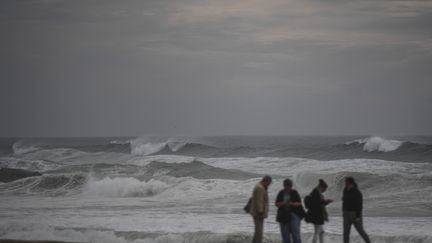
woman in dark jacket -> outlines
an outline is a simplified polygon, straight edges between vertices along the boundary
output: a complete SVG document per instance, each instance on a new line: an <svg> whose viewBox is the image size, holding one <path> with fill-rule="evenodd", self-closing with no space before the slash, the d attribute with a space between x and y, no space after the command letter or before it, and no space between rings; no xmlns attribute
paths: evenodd
<svg viewBox="0 0 432 243"><path fill-rule="evenodd" d="M323 243L324 230L323 227L325 221L328 221L328 215L325 207L334 200L329 199L325 199L322 193L324 193L328 187L326 182L319 178L319 183L317 187L313 189L310 195L310 203L306 217L307 222L314 223L314 234L312 242L316 243L318 238L320 243Z"/></svg>
<svg viewBox="0 0 432 243"><path fill-rule="evenodd" d="M282 243L290 243L292 238L294 243L301 243L300 229L301 219L306 215L301 202L301 198L299 194L296 190L292 189L293 184L291 180L287 179L283 182L284 189L279 192L277 196L275 203L278 208L276 220L279 221L282 238Z"/></svg>

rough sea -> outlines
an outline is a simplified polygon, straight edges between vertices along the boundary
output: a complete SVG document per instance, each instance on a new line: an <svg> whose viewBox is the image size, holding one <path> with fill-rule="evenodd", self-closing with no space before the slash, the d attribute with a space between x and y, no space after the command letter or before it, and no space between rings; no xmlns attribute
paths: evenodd
<svg viewBox="0 0 432 243"><path fill-rule="evenodd" d="M280 242L279 228L275 220L276 209L273 205L277 192L282 189L282 181L286 178L291 178L302 197L310 193L321 177L330 185L324 196L335 200L328 208L330 220L325 226L326 242L342 242L341 196L344 176L354 176L364 197L364 220L365 228L374 243L427 243L432 242L432 137L181 137L146 137L134 138L102 138L0 139L0 168L13 168L42 173L42 175L23 178L14 181L0 182L0 239L52 240L86 242L157 243L184 242L234 243L250 242L253 231L252 218L241 210L250 196L253 188L263 175L271 175L274 179L269 191L271 210L265 224L265 242ZM311 242L313 226L302 221L302 242ZM357 233L352 229L352 242L362 242Z"/></svg>

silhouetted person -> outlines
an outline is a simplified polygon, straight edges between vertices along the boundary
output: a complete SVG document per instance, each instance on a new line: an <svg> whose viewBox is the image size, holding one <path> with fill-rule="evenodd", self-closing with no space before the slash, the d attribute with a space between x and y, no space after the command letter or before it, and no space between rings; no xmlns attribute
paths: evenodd
<svg viewBox="0 0 432 243"><path fill-rule="evenodd" d="M363 227L362 212L362 208L363 200L362 195L357 186L353 177L345 177L345 188L343 192L343 229L344 227L343 237L344 243L349 243L351 226L352 224L356 229L365 242L369 243L371 242L368 236Z"/></svg>
<svg viewBox="0 0 432 243"><path fill-rule="evenodd" d="M291 236L294 243L301 243L300 227L301 223L301 219L305 216L305 212L302 205L301 198L298 192L292 188L293 184L290 179L285 179L283 183L284 189L279 192L277 196L275 204L278 208L276 220L280 225L280 229L283 243L291 243Z"/></svg>
<svg viewBox="0 0 432 243"><path fill-rule="evenodd" d="M325 221L328 221L328 216L326 206L330 203L334 201L330 199L325 199L322 193L326 191L328 187L327 183L323 180L319 178L319 183L317 187L313 189L310 195L310 203L309 208L307 214L307 222L314 223L314 234L312 242L316 243L318 239L320 243L324 243L324 230L323 226Z"/></svg>
<svg viewBox="0 0 432 243"><path fill-rule="evenodd" d="M253 238L252 243L262 243L263 237L263 233L264 219L267 218L268 214L269 205L268 194L267 190L273 179L269 176L264 176L260 182L256 185L253 191L251 199L251 204L250 213L252 216L254 221L255 229Z"/></svg>

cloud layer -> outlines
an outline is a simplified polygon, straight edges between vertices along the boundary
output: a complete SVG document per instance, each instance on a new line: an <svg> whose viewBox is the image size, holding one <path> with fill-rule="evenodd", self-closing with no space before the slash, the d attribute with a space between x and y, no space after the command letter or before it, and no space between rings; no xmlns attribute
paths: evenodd
<svg viewBox="0 0 432 243"><path fill-rule="evenodd" d="M0 59L2 87L0 91L0 108L2 112L0 136L85 136L159 134L221 135L226 134L249 135L332 135L357 134L432 134L430 106L432 102L432 28L432 1L396 1L386 0L370 1L266 0L227 0L65 1L61 0L27 1L3 0L0 4Z"/></svg>

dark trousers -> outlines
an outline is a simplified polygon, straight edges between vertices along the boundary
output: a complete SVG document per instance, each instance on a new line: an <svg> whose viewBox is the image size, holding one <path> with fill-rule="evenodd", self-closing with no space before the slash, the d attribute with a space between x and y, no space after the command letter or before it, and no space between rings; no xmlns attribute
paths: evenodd
<svg viewBox="0 0 432 243"><path fill-rule="evenodd" d="M264 222L264 218L260 217L253 217L255 228L254 234L253 238L252 243L262 243L263 239L263 232Z"/></svg>
<svg viewBox="0 0 432 243"><path fill-rule="evenodd" d="M370 243L371 242L368 235L367 234L364 229L363 226L362 218L357 218L356 213L357 212L345 211L343 213L343 237L344 243L349 243L350 237L351 224L352 226L353 224L355 228L360 235L366 243Z"/></svg>
<svg viewBox="0 0 432 243"><path fill-rule="evenodd" d="M301 219L300 217L293 213L291 213L290 222L288 223L280 223L280 229L282 237L282 243L291 243L291 236L292 238L292 242L295 243L301 243L301 237L300 233Z"/></svg>

